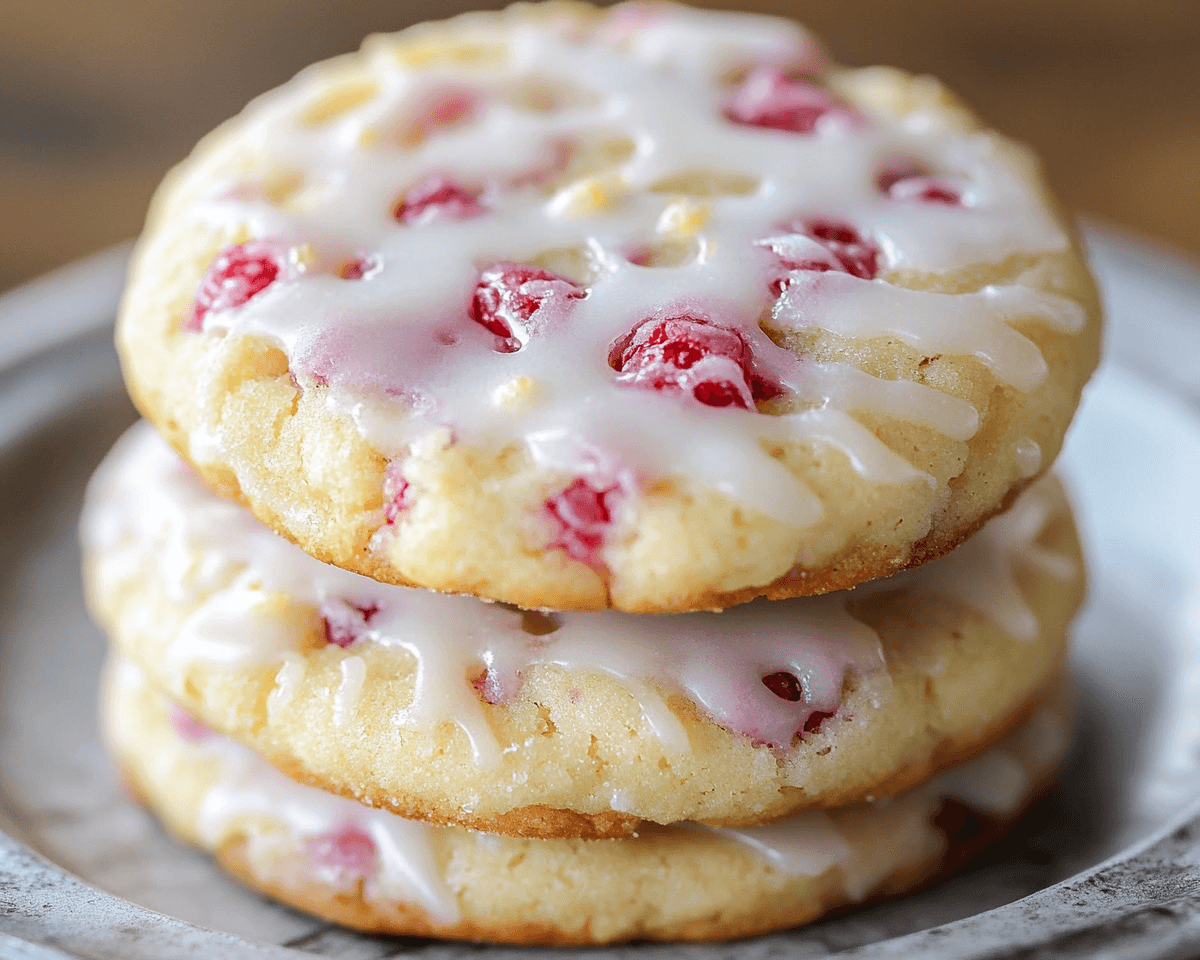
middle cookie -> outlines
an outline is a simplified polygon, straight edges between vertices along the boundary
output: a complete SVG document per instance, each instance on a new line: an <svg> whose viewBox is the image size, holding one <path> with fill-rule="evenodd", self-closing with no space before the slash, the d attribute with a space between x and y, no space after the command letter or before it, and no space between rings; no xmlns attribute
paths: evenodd
<svg viewBox="0 0 1200 960"><path fill-rule="evenodd" d="M549 614L386 585L319 563L257 523L249 513L212 495L151 430L141 425L123 439L91 484L83 525L89 604L120 650L206 724L253 747L294 777L404 816L524 837L615 836L634 832L641 820L743 826L902 791L990 744L1026 716L1053 681L1064 656L1066 628L1084 593L1078 546L1065 498L1054 481L1040 483L951 557L858 590L799 600L751 603L717 614L642 616L612 612Z"/></svg>

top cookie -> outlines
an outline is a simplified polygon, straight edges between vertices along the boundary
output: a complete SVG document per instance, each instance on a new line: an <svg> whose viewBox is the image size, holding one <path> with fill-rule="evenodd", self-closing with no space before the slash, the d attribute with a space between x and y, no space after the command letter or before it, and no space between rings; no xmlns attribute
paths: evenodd
<svg viewBox="0 0 1200 960"><path fill-rule="evenodd" d="M609 8L553 4L466 16L368 40L361 52L312 67L210 135L160 188L131 272L117 338L134 400L211 484L320 559L386 581L475 594L531 607L672 611L831 591L923 562L952 549L1051 463L1098 353L1099 315L1092 282L1026 151L985 129L935 81L890 70L834 68L806 33L787 21L654 4Z"/></svg>

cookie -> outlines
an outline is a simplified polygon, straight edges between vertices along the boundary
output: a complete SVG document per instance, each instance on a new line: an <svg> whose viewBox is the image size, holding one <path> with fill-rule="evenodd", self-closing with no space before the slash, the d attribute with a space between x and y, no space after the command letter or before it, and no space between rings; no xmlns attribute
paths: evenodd
<svg viewBox="0 0 1200 960"><path fill-rule="evenodd" d="M802 29L784 20L651 3L609 8L557 3L468 16L369 39L361 51L310 68L208 136L160 188L132 266L117 339L133 399L210 484L317 558L377 579L537 607L658 612L722 608L761 595L777 599L842 589L937 557L963 541L1051 464L1098 353L1100 321L1093 281L1027 150L986 129L936 81L891 70L835 67Z"/></svg>
<svg viewBox="0 0 1200 960"><path fill-rule="evenodd" d="M516 839L409 821L293 782L246 747L212 733L166 700L135 666L120 661L110 665L104 696L108 741L130 784L176 835L214 853L223 866L252 888L334 921L376 932L522 943L588 944L633 939L702 940L746 936L806 923L841 905L899 893L931 880L1002 831L1045 786L1069 744L1069 699L1061 682L1023 726L982 756L888 802L810 813L767 827L732 830L690 825L648 828L633 837L614 840Z"/></svg>
<svg viewBox="0 0 1200 960"><path fill-rule="evenodd" d="M853 591L777 602L758 601L719 613L648 616L609 611L547 614L379 583L314 560L257 522L247 511L211 493L144 423L121 440L89 487L82 528L89 604L117 648L206 724L250 745L292 776L403 816L519 836L596 837L628 834L645 821L746 825L903 791L946 765L973 755L1022 719L1056 676L1065 654L1067 626L1084 593L1078 545L1062 489L1042 480L952 556Z"/></svg>

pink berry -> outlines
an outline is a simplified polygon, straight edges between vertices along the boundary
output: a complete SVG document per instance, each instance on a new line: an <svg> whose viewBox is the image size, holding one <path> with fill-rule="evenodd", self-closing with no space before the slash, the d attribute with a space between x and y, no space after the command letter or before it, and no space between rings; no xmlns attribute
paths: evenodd
<svg viewBox="0 0 1200 960"><path fill-rule="evenodd" d="M472 119L477 115L481 100L473 91L461 88L448 87L426 93L420 103L412 104L412 117L398 132L400 144L407 147L416 147L439 130L457 125Z"/></svg>
<svg viewBox="0 0 1200 960"><path fill-rule="evenodd" d="M913 161L900 158L886 162L875 180L879 191L890 198L898 200L915 200L952 206L962 205L962 198L958 190L932 174L929 169Z"/></svg>
<svg viewBox="0 0 1200 960"><path fill-rule="evenodd" d="M653 262L654 252L653 248L647 245L637 245L629 250L625 255L625 259L630 263L639 266L648 266Z"/></svg>
<svg viewBox="0 0 1200 960"><path fill-rule="evenodd" d="M207 740L215 735L211 729L199 721L190 713L177 704L172 704L170 715L171 722L175 730L184 741L190 743L198 743Z"/></svg>
<svg viewBox="0 0 1200 960"><path fill-rule="evenodd" d="M387 525L394 525L411 505L411 491L410 484L402 474L402 469L399 461L392 461L386 470L383 490L385 518Z"/></svg>
<svg viewBox="0 0 1200 960"><path fill-rule="evenodd" d="M797 702L803 699L803 691L802 686L798 678L789 672L781 671L762 677L762 682L773 694L782 699L791 702Z"/></svg>
<svg viewBox="0 0 1200 960"><path fill-rule="evenodd" d="M780 396L781 388L754 372L751 352L739 332L691 315L681 315L660 319L646 319L614 344L610 351L609 363L619 374L622 382L661 391L683 393L708 406L754 410L756 402Z"/></svg>
<svg viewBox="0 0 1200 960"><path fill-rule="evenodd" d="M565 303L585 297L585 289L577 283L539 268L524 265L503 263L494 265L483 271L476 286L469 310L469 317L496 336L495 350L502 353L514 353L530 338L530 322L540 310L552 303Z"/></svg>
<svg viewBox="0 0 1200 960"><path fill-rule="evenodd" d="M379 611L378 603L359 603L338 599L331 599L322 604L319 611L323 619L325 642L346 649L365 635L372 619Z"/></svg>
<svg viewBox="0 0 1200 960"><path fill-rule="evenodd" d="M804 698L803 688L799 679L792 672L780 671L762 677L763 684L776 696L788 702L801 702ZM813 711L808 716L803 725L803 731L810 734L818 732L823 722L833 716L836 711Z"/></svg>
<svg viewBox="0 0 1200 960"><path fill-rule="evenodd" d="M252 241L245 244L228 247L221 251L209 267L196 292L192 313L183 328L190 331L202 331L205 318L209 313L225 311L241 306L270 286L280 276L281 264L276 252L261 242Z"/></svg>
<svg viewBox="0 0 1200 960"><path fill-rule="evenodd" d="M490 670L486 670L472 681L472 685L482 701L492 705L503 703L505 699L501 686L495 674Z"/></svg>
<svg viewBox="0 0 1200 960"><path fill-rule="evenodd" d="M861 279L872 280L879 274L880 249L851 225L828 218L818 218L793 224L788 228L794 233L806 236L817 243L822 250L807 250L802 254L789 250L781 244L771 246L785 270L845 272ZM772 281L773 292L779 294L786 283L786 276L775 276Z"/></svg>
<svg viewBox="0 0 1200 960"><path fill-rule="evenodd" d="M306 849L308 854L318 866L329 868L355 876L366 877L375 870L377 856L375 843L367 833L357 826L349 825L333 832L316 836L309 840Z"/></svg>
<svg viewBox="0 0 1200 960"><path fill-rule="evenodd" d="M826 117L839 117L849 121L859 116L849 107L835 99L822 84L807 80L795 79L774 69L763 67L753 71L729 101L725 109L726 118L735 123L802 134L812 134Z"/></svg>
<svg viewBox="0 0 1200 960"><path fill-rule="evenodd" d="M420 122L423 132L427 134L440 127L449 127L469 119L475 115L479 106L479 100L471 91L459 89L447 89L439 93L428 105L421 116Z"/></svg>
<svg viewBox="0 0 1200 960"><path fill-rule="evenodd" d="M825 720L834 716L835 711L814 711L809 715L804 724L803 729L805 733L814 734L819 731Z"/></svg>
<svg viewBox="0 0 1200 960"><path fill-rule="evenodd" d="M548 545L553 549L562 549L572 558L590 563L597 563L612 520L613 511L621 494L620 485L597 486L583 478L578 478L563 490L546 501L546 509L559 525L558 536Z"/></svg>
<svg viewBox="0 0 1200 960"><path fill-rule="evenodd" d="M485 213L486 209L479 201L481 190L468 188L448 178L440 176L432 176L409 190L393 211L395 219L408 226L422 225L438 218L465 219Z"/></svg>

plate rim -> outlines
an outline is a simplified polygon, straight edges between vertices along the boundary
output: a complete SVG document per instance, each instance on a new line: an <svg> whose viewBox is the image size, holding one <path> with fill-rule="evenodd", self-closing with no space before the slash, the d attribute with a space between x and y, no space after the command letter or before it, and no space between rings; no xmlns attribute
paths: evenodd
<svg viewBox="0 0 1200 960"><path fill-rule="evenodd" d="M835 956L865 960L891 960L902 957L956 958L1119 955L1130 960L1156 960L1200 952L1200 804L1199 800L1147 837L1094 866L1014 902L943 925L840 952ZM122 956L134 960L165 960L218 954L231 960L293 960L308 954L204 928L137 905L86 883L13 837L0 830L0 957L59 960ZM0 389L22 371L36 378L41 365L91 342L111 327L133 243L123 243L0 294ZM1200 326L1200 260L1109 224L1091 220L1082 226L1085 245L1096 261L1125 262L1157 284L1190 289ZM40 414L24 410L24 419L0 434L1 454L66 406L61 400ZM1109 339L1103 362L1146 379L1136 360L1127 366ZM1173 384L1158 384L1156 389L1198 412L1200 404ZM47 304L56 308L45 321ZM1190 358L1175 356L1182 367Z"/></svg>

